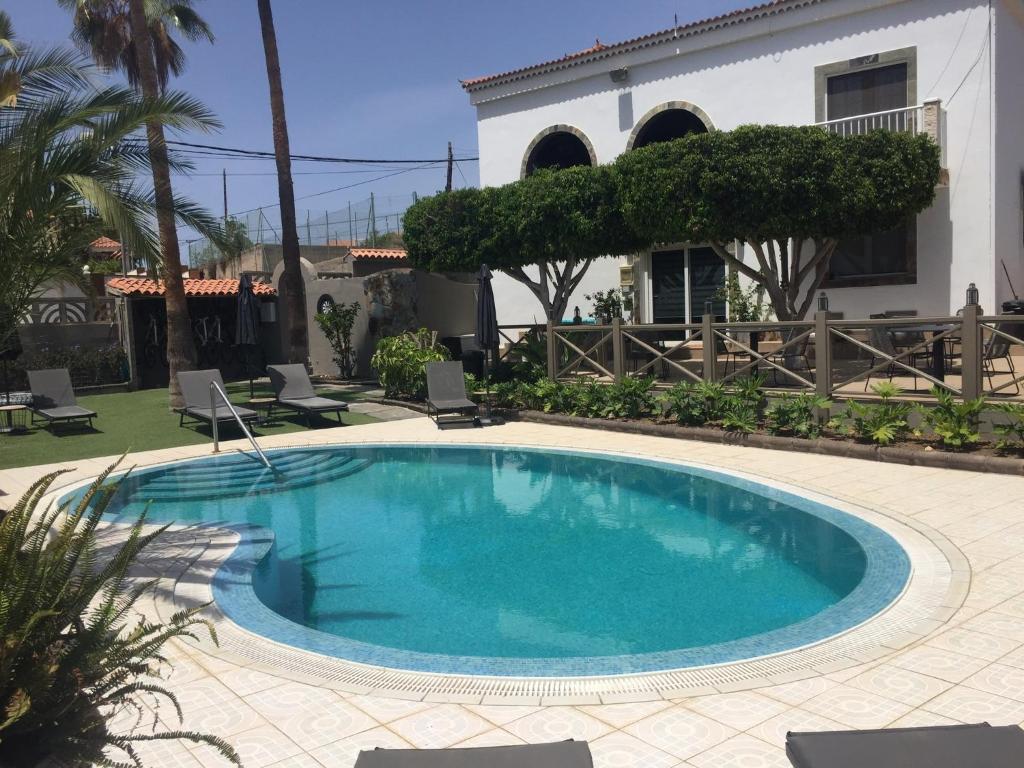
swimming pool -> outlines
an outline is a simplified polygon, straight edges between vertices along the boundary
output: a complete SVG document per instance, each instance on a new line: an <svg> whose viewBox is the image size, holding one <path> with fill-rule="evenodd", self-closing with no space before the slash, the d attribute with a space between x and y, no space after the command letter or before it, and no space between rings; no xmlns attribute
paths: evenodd
<svg viewBox="0 0 1024 768"><path fill-rule="evenodd" d="M887 533L852 515L785 492L721 473L675 464L586 453L523 448L371 445L275 451L270 455L279 471L276 476L239 453L140 471L125 482L114 501L114 512L133 516L149 502L150 520L232 525L242 533L242 542L214 579L214 594L220 608L242 627L287 644L359 662L427 672L552 676L622 674L715 664L771 654L816 642L862 623L889 605L901 592L911 572L907 555Z"/></svg>

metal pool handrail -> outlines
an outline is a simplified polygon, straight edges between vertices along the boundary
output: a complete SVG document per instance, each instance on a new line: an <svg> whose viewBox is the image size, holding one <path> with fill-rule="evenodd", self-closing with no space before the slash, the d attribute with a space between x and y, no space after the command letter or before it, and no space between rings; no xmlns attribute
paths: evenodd
<svg viewBox="0 0 1024 768"><path fill-rule="evenodd" d="M216 395L219 394L224 403L247 438L263 464L269 469L273 468L267 457L259 446L234 407L228 399L226 394L216 382L210 381L210 390L211 419L215 453L219 452L219 437L218 420L216 410Z"/></svg>

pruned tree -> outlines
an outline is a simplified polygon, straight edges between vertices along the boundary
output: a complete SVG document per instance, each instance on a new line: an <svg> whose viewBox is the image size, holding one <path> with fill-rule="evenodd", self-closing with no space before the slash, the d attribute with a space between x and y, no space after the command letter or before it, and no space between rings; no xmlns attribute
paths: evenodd
<svg viewBox="0 0 1024 768"><path fill-rule="evenodd" d="M707 242L728 266L763 288L779 320L804 318L828 272L830 260L842 238L887 231L931 205L940 172L939 148L927 136L879 131L857 136L840 136L815 127L746 126L727 132L695 134L670 142L654 144L623 155L616 161L624 218L647 242ZM757 264L742 261L727 248L735 240L743 241L754 255Z"/></svg>
<svg viewBox="0 0 1024 768"><path fill-rule="evenodd" d="M573 295L595 258L634 252L645 244L625 222L618 198L617 170L608 166L580 167L556 171L542 170L522 180L498 187L456 190L421 199L405 213L403 236L412 265L440 272L473 272L484 263L525 285L539 300L547 318L560 323Z"/></svg>

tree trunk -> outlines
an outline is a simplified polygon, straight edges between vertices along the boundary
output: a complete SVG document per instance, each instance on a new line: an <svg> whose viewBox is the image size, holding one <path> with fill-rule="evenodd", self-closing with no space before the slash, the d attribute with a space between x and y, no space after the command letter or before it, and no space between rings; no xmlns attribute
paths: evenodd
<svg viewBox="0 0 1024 768"><path fill-rule="evenodd" d="M160 267L163 280L167 322L167 358L169 369L169 385L170 405L173 409L184 405L176 373L194 369L195 351L186 296L184 290L179 246L176 229L175 210L167 150L162 125L157 121L149 121L147 125L148 148L152 170L158 227L162 254ZM156 99L160 94L151 39L145 13L145 0L130 0L130 23L138 61L139 79L143 95L147 98Z"/></svg>
<svg viewBox="0 0 1024 768"><path fill-rule="evenodd" d="M303 278L301 272L299 242L297 232L294 195L290 161L290 152L277 43L270 0L257 0L268 78L273 130L273 138L278 180L282 231L282 255L284 267L282 285L285 308L289 330L287 357L291 363L305 363L308 356L308 337Z"/></svg>
<svg viewBox="0 0 1024 768"><path fill-rule="evenodd" d="M573 294L592 264L594 259L566 262L564 269L552 268L550 262L540 261L537 265L539 272L539 280L532 280L522 267L498 269L524 285L538 298L544 310L546 319L556 324L561 324Z"/></svg>

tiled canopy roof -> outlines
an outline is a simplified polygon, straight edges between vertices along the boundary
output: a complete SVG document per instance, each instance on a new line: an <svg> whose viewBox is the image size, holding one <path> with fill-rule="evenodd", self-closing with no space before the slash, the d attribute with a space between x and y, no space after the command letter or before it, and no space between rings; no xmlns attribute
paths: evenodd
<svg viewBox="0 0 1024 768"><path fill-rule="evenodd" d="M599 40L592 47L548 61L495 74L467 79L460 81L464 89L471 90L501 81L519 80L541 72L563 69L618 53L654 45L664 39L674 39L680 37L688 37L783 11L824 2L824 0L769 0L760 4L655 32L613 44L603 44Z"/></svg>
<svg viewBox="0 0 1024 768"><path fill-rule="evenodd" d="M350 248L351 257L355 260L360 259L403 259L407 258L407 253L405 249L385 248Z"/></svg>
<svg viewBox="0 0 1024 768"><path fill-rule="evenodd" d="M197 279L185 278L184 285L186 296L199 297L212 297L235 296L238 292L239 281L235 279ZM144 278L122 277L114 277L107 281L106 287L126 296L161 296L164 292L163 282ZM269 283L253 283L253 290L255 295L271 296L276 295L275 289Z"/></svg>
<svg viewBox="0 0 1024 768"><path fill-rule="evenodd" d="M118 250L121 249L121 243L108 237L102 236L91 242L89 247L96 249L114 249Z"/></svg>

